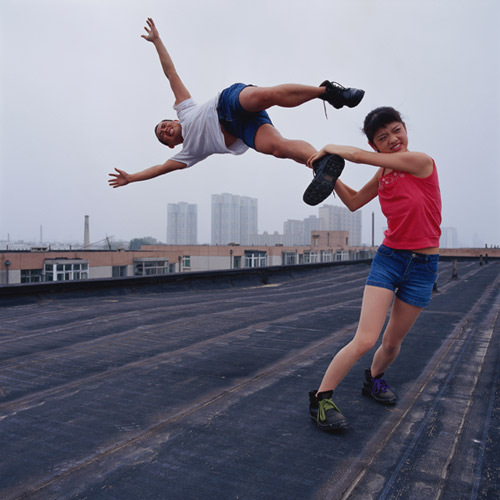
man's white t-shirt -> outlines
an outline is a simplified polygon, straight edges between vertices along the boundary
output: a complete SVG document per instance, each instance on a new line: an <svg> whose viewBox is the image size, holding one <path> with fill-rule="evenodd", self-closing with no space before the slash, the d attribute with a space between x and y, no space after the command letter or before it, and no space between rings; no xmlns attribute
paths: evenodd
<svg viewBox="0 0 500 500"><path fill-rule="evenodd" d="M225 143L223 134L220 125L216 108L219 96L215 98L201 105L196 104L192 98L187 99L173 107L176 112L180 123L182 127L182 136L184 140L182 144L182 150L170 159L186 164L188 168L213 154L229 154L241 155L250 148L239 138L228 148Z"/></svg>

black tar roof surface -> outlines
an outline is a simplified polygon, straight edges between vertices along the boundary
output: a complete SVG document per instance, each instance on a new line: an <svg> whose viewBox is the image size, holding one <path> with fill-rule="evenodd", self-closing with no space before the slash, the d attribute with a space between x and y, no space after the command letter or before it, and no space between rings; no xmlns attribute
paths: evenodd
<svg viewBox="0 0 500 500"><path fill-rule="evenodd" d="M370 354L357 364L335 392L334 399L350 422L348 430L332 435L320 431L308 415L308 391L316 388L333 354L353 336L359 315L362 291L369 264L299 268L239 275L221 273L163 282L122 282L110 287L54 293L31 287L0 301L0 499L12 499L256 499L487 499L500 498L500 389L500 262L459 262L458 279L452 279L452 261L440 263L438 290L406 339L401 354L384 377L400 396L396 407L384 407L361 395L363 372L372 359Z"/></svg>

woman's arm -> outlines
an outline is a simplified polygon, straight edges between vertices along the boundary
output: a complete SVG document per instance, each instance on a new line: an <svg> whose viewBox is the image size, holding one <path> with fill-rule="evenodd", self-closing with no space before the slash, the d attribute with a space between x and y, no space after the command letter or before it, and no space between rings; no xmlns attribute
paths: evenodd
<svg viewBox="0 0 500 500"><path fill-rule="evenodd" d="M317 159L327 154L336 154L351 162L359 164L365 164L409 173L418 177L426 177L432 173L433 165L433 159L424 153L406 151L404 152L384 153L372 152L350 146L341 146L330 144L321 149L317 154L312 156L308 161L309 167Z"/></svg>
<svg viewBox="0 0 500 500"><path fill-rule="evenodd" d="M378 195L378 190L379 178L382 172L380 170L375 176L358 191L356 191L338 179L335 184L335 192L350 211L354 212L368 203Z"/></svg>

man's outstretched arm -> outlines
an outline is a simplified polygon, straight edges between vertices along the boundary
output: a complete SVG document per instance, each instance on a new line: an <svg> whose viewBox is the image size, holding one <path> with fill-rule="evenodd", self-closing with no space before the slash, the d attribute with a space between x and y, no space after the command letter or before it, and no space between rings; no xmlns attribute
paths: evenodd
<svg viewBox="0 0 500 500"><path fill-rule="evenodd" d="M158 53L163 70L169 82L175 97L175 105L191 97L189 92L182 81L177 72L170 56L159 35L159 33L152 18L147 18L147 27L145 25L146 35L141 35L144 39L153 43Z"/></svg>
<svg viewBox="0 0 500 500"><path fill-rule="evenodd" d="M114 188L121 187L133 182L148 180L173 171L186 168L186 164L169 159L165 163L151 167L139 172L131 174L117 168L115 168L116 173L110 173L109 176L111 177L108 181L110 186Z"/></svg>

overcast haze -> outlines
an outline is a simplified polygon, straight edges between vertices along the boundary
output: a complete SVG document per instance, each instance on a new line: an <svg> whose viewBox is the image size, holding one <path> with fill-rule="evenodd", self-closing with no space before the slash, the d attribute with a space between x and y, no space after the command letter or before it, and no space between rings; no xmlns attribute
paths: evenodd
<svg viewBox="0 0 500 500"><path fill-rule="evenodd" d="M326 78L367 90L358 108L337 110L329 106L326 121L320 99L294 109L270 109L271 118L284 137L305 139L318 148L331 143L368 147L360 130L365 114L379 105L392 105L401 111L407 123L410 149L429 153L437 163L443 200L443 227L456 227L461 245L500 244L500 36L500 3L496 0L324 0L255 0L251 2L196 0L171 2L163 0L1 0L0 5L0 59L2 73L0 86L0 240L38 240L42 225L44 240L83 240L84 215L90 215L91 242L110 236L120 239L149 236L166 241L167 204L183 201L198 204L198 242L210 242L210 195L225 192L259 198L259 232L283 231L283 221L317 215L318 210L302 203L302 193L312 177L309 169L288 160L279 160L250 151L241 156L215 155L190 169L116 189L107 186L108 174L115 166L131 173L165 161L174 153L156 140L152 129L160 119L173 116L173 98L153 46L141 38L146 17L153 17L181 77L197 102L202 103L233 82L241 81L264 86L290 82L318 85ZM380 243L385 222L376 199L363 209L363 242L371 243L371 212L375 212L376 227L375 242ZM342 179L357 190L376 172L373 167L347 163ZM341 205L340 200L330 197L326 203Z"/></svg>

